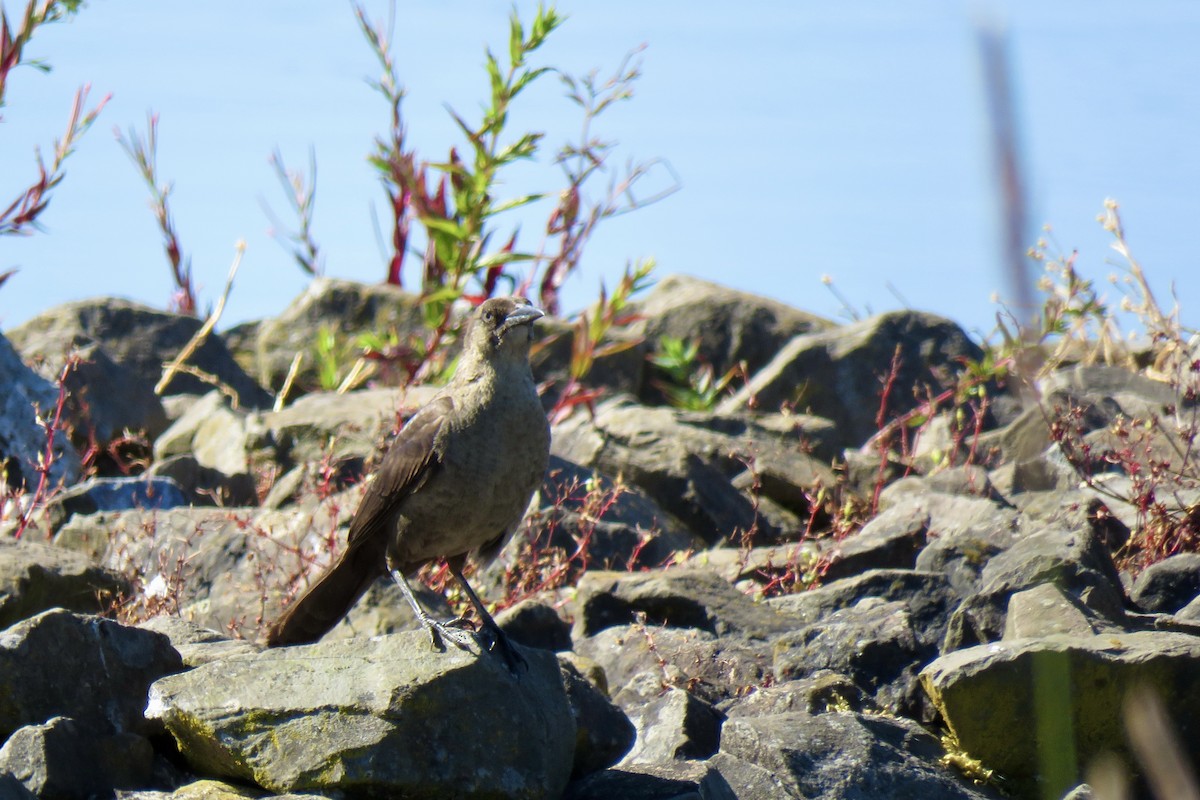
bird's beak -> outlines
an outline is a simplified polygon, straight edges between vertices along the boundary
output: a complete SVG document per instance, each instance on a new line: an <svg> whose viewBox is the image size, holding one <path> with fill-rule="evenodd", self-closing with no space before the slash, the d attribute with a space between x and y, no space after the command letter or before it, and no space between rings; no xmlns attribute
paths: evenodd
<svg viewBox="0 0 1200 800"><path fill-rule="evenodd" d="M501 332L523 324L530 323L544 316L544 312L536 307L531 305L523 305L516 308L506 316L501 327Z"/></svg>

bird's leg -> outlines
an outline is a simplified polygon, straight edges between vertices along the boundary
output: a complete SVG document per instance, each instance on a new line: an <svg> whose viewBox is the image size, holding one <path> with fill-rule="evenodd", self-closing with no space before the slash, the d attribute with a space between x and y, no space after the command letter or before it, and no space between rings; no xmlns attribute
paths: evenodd
<svg viewBox="0 0 1200 800"><path fill-rule="evenodd" d="M415 615L429 633L433 647L439 650L445 650L445 641L448 640L461 649L470 651L470 645L476 643L472 632L455 625L459 620L449 623L441 623L435 620L421 607L411 589L403 573L396 569L391 569L389 573L412 608Z"/></svg>
<svg viewBox="0 0 1200 800"><path fill-rule="evenodd" d="M479 617L481 622L482 631L486 633L491 640L488 650L499 650L512 673L517 674L517 667L529 668L525 659L514 647L502 629L498 626L474 591L467 582L462 573L464 558L447 559L447 565L451 573L463 589Z"/></svg>

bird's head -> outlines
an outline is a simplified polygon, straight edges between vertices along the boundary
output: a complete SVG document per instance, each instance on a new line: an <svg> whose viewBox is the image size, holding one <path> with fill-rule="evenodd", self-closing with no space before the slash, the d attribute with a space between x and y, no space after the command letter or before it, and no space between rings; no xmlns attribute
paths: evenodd
<svg viewBox="0 0 1200 800"><path fill-rule="evenodd" d="M525 353L534 335L533 322L545 314L523 297L496 297L483 302L474 313L467 345L494 351L513 347Z"/></svg>

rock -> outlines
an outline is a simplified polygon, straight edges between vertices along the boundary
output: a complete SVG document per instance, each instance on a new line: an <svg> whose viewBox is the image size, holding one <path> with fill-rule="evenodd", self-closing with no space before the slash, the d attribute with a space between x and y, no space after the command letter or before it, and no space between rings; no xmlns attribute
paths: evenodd
<svg viewBox="0 0 1200 800"><path fill-rule="evenodd" d="M780 614L794 620L797 627L817 625L840 609L851 608L868 597L904 603L918 641L923 646L941 644L950 616L959 601L944 574L909 570L870 570L860 575L831 582L808 591L771 598L766 602Z"/></svg>
<svg viewBox="0 0 1200 800"><path fill-rule="evenodd" d="M875 433L883 377L888 375L895 350L899 347L899 366L889 398L888 418L902 414L916 407L913 388L948 382L963 357L978 361L983 352L956 323L927 313L902 311L882 314L848 326L794 337L740 391L717 406L717 413L733 413L750 405L772 411L783 405L833 420L844 438L842 446L859 447Z"/></svg>
<svg viewBox="0 0 1200 800"><path fill-rule="evenodd" d="M737 796L718 772L703 762L675 762L664 764L640 764L599 772L570 784L563 800L671 800L737 800Z"/></svg>
<svg viewBox="0 0 1200 800"><path fill-rule="evenodd" d="M496 615L496 622L512 640L525 646L559 652L571 649L571 627L551 605L530 599L526 599Z"/></svg>
<svg viewBox="0 0 1200 800"><path fill-rule="evenodd" d="M175 482L185 494L190 504L198 505L213 505L225 507L249 506L259 504L253 477L245 472L229 475L211 467L203 466L192 454L179 454L154 461L145 474L154 477L166 478Z"/></svg>
<svg viewBox="0 0 1200 800"><path fill-rule="evenodd" d="M809 675L820 670L830 670L847 676L871 695L878 706L891 712L919 718L923 716L917 675L921 665L936 655L936 646L919 644L905 603L868 598L851 607L835 611L820 622L776 639L774 643L774 673L777 681L783 681Z"/></svg>
<svg viewBox="0 0 1200 800"><path fill-rule="evenodd" d="M0 773L8 773L17 778L28 791L40 798L83 798L112 795L115 790L141 787L153 783L154 753L150 741L132 732L98 736L67 717L55 716L43 724L25 726L14 732L0 749Z"/></svg>
<svg viewBox="0 0 1200 800"><path fill-rule="evenodd" d="M189 505L189 500L179 485L171 478L148 476L119 478L93 478L78 484L54 496L48 505L53 529L57 529L69 517L76 514L91 514L102 511L119 511L135 509L162 510Z"/></svg>
<svg viewBox="0 0 1200 800"><path fill-rule="evenodd" d="M603 770L616 764L633 746L637 732L634 725L622 710L610 700L600 688L592 684L571 660L559 658L559 664L575 724L575 744L572 777L577 778Z"/></svg>
<svg viewBox="0 0 1200 800"><path fill-rule="evenodd" d="M54 420L59 392L53 384L39 376L24 364L8 339L0 335L0 384L5 387L0 405L0 462L8 487L25 487L26 492L33 493L39 484L40 475L38 468L45 456L48 438L47 431L37 423L38 418L49 424ZM79 454L65 435L56 435L53 440L53 458L50 464L48 489L74 483L82 473Z"/></svg>
<svg viewBox="0 0 1200 800"><path fill-rule="evenodd" d="M160 677L180 671L184 665L166 637L153 632L124 626L110 620L52 609L8 628L0 637L0 738L6 738L25 725L38 725L55 716L67 716L92 735L148 732L143 715L149 685Z"/></svg>
<svg viewBox="0 0 1200 800"><path fill-rule="evenodd" d="M55 544L84 554L132 578L137 588L128 601L153 613L173 612L204 627L255 638L264 622L276 617L284 600L311 570L314 575L331 556L330 539L354 509L331 499L311 512L207 508L176 508L161 512L138 510L73 517L56 535Z"/></svg>
<svg viewBox="0 0 1200 800"><path fill-rule="evenodd" d="M803 489L819 482L830 487L836 482L829 468L799 450L790 438L736 416L723 417L664 408L646 408L620 398L599 405L594 420L578 415L555 427L551 452L562 458L612 475L621 474L707 542L778 538L779 533L756 514L753 500L730 485L739 473L749 471L762 475L762 493L806 519L808 507L795 505L796 501L805 502Z"/></svg>
<svg viewBox="0 0 1200 800"><path fill-rule="evenodd" d="M740 696L770 680L771 665L769 649L766 645L731 636L719 638L697 629L655 628L633 625L608 628L595 635L576 642L576 652L602 667L615 697L628 687L636 695L649 696L671 686L684 688L710 705L717 706L728 699Z"/></svg>
<svg viewBox="0 0 1200 800"><path fill-rule="evenodd" d="M227 476L249 473L250 467L250 445L245 412L232 410L226 397L213 390L196 402L159 437L154 446L154 459L159 460L182 454L191 454L201 466L213 469Z"/></svg>
<svg viewBox="0 0 1200 800"><path fill-rule="evenodd" d="M1110 554L1099 537L1089 529L1074 531L1061 527L1050 527L1023 536L1008 550L990 560L982 572L979 592L967 599L951 617L943 652L998 640L1003 634L1009 597L1015 592L1050 582L1083 600L1086 605L1109 619L1120 620L1125 616L1121 584Z"/></svg>
<svg viewBox="0 0 1200 800"><path fill-rule="evenodd" d="M964 596L976 591L982 571L992 558L1013 545L1019 514L986 499L935 494L922 494L907 498L884 513L904 518L913 515L928 514L927 543L918 555L915 564L917 570L944 573L955 591Z"/></svg>
<svg viewBox="0 0 1200 800"><path fill-rule="evenodd" d="M567 558L585 543L583 554L589 569L628 569L660 566L678 553L702 546L702 540L693 534L678 520L638 488L612 479L600 472L552 455L545 479L536 498L537 507L531 514L531 526L526 536L519 535L508 545L505 561L515 560L522 546L559 548Z"/></svg>
<svg viewBox="0 0 1200 800"><path fill-rule="evenodd" d="M98 613L108 609L116 599L132 591L129 582L118 572L102 568L85 557L66 549L39 544L24 539L18 540L0 539L0 628L5 628L49 609L60 608L86 613Z"/></svg>
<svg viewBox="0 0 1200 800"><path fill-rule="evenodd" d="M633 723L637 730L636 745L621 762L621 766L660 763L681 759L706 759L717 751L720 738L720 730L723 717L714 707L681 688L671 687L645 698L630 686L616 697L614 701L632 714Z"/></svg>
<svg viewBox="0 0 1200 800"><path fill-rule="evenodd" d="M260 322L256 329L252 356L242 349L242 357L253 361L255 367L251 371L265 385L274 390L281 388L292 361L299 352L306 356L293 388L294 393L304 393L318 388L316 359L313 348L314 337L323 328L331 330L348 353L357 353L356 339L363 334L385 334L393 330L401 343L406 343L410 334L424 332L422 304L420 297L388 284L365 284L319 276L276 317Z"/></svg>
<svg viewBox="0 0 1200 800"><path fill-rule="evenodd" d="M721 774L740 800L777 800L781 798L843 800L872 797L916 799L925 798L983 798L996 796L969 784L938 763L944 752L936 739L913 721L890 716L837 711L813 715L795 712L758 717L740 717L727 719L722 734L720 752L709 761Z"/></svg>
<svg viewBox="0 0 1200 800"><path fill-rule="evenodd" d="M327 800L324 796L312 794L303 794L291 793L276 795L242 786L238 786L214 780L197 780L182 786L172 792L156 792L152 791L122 792L119 800L265 800L269 797L273 800Z"/></svg>
<svg viewBox="0 0 1200 800"><path fill-rule="evenodd" d="M910 507L904 507L899 514L882 514L870 520L858 531L823 548L827 563L822 578L830 581L859 574L872 569L913 569L919 552L927 543L929 515L915 511Z"/></svg>
<svg viewBox="0 0 1200 800"><path fill-rule="evenodd" d="M965 752L1004 776L1019 796L1059 797L1078 782L1093 759L1105 752L1120 754L1129 763L1122 709L1129 691L1140 684L1155 687L1169 703L1187 754L1194 764L1200 755L1200 740L1195 721L1200 718L1200 695L1196 690L1195 676L1200 668L1200 637L1168 632L1132 632L1086 636L1055 636L1033 639L1019 639L964 649L938 658L921 672L922 683ZM1040 763L1052 763L1054 769L1039 778ZM1059 753L1053 762L1042 759Z"/></svg>
<svg viewBox="0 0 1200 800"><path fill-rule="evenodd" d="M711 366L718 377L744 361L749 375L758 372L793 336L831 329L835 323L768 298L735 290L689 276L676 274L667 276L658 282L637 308L641 320L631 326L633 334L644 337L650 350L655 350L661 337L670 337L698 344L697 361ZM655 392L642 395L643 401L661 400Z"/></svg>
<svg viewBox="0 0 1200 800"><path fill-rule="evenodd" d="M1150 612L1173 613L1179 611L1200 595L1200 553L1179 553L1154 564L1143 570L1134 583L1130 598L1141 610Z"/></svg>
<svg viewBox="0 0 1200 800"><path fill-rule="evenodd" d="M141 384L153 387L161 379L164 364L175 359L200 328L203 322L193 317L162 312L125 300L114 298L101 298L68 303L45 311L7 333L26 360L40 357L58 369L73 348L94 344L112 361L132 373ZM213 378L233 392L242 408L261 408L270 406L271 396L254 382L235 361L218 335L209 335L186 363ZM166 386L164 394L205 394L215 387L190 374L178 372Z"/></svg>
<svg viewBox="0 0 1200 800"><path fill-rule="evenodd" d="M78 447L84 447L90 442L104 446L124 435L126 431L140 433L151 441L167 427L168 421L162 401L154 392L155 383L127 367L112 360L100 344L92 342L73 349L70 353L76 360L72 368L66 371L64 382L68 392L64 413L73 432L73 439ZM66 360L58 354L33 353L32 357L42 376L55 384L62 375Z"/></svg>
<svg viewBox="0 0 1200 800"><path fill-rule="evenodd" d="M1098 633L1122 631L1120 627L1100 617L1076 598L1053 584L1047 583L1025 590L1013 593L1008 603L1002 640L1010 640L1058 635L1089 636Z"/></svg>
<svg viewBox="0 0 1200 800"><path fill-rule="evenodd" d="M643 614L647 624L697 628L718 635L733 633L762 638L785 631L789 623L764 604L756 604L713 571L676 569L662 572L638 573L586 572L578 584L575 608L575 636L590 636L608 627L630 624Z"/></svg>
<svg viewBox="0 0 1200 800"><path fill-rule="evenodd" d="M257 655L235 657L159 681L152 688L147 714L162 721L178 742L181 754L200 774L251 781L274 792L300 790L349 792L361 796L392 797L400 795L474 797L558 798L571 772L576 730L557 660L547 652L523 649L528 669L518 680L498 657L460 651L432 652L425 632L411 632L363 640L274 649Z"/></svg>
<svg viewBox="0 0 1200 800"><path fill-rule="evenodd" d="M844 675L827 670L819 670L806 677L786 681L755 689L746 695L726 701L722 706L728 717L758 717L797 712L813 715L833 711L878 711L871 699L854 681Z"/></svg>
<svg viewBox="0 0 1200 800"><path fill-rule="evenodd" d="M37 795L33 794L20 780L11 773L5 772L0 772L0 800L37 800Z"/></svg>
<svg viewBox="0 0 1200 800"><path fill-rule="evenodd" d="M218 632L177 617L164 615L152 618L138 625L139 628L156 632L168 637L172 646L180 655L185 666L191 668L237 655L244 655L258 652L260 648L245 640L232 639Z"/></svg>

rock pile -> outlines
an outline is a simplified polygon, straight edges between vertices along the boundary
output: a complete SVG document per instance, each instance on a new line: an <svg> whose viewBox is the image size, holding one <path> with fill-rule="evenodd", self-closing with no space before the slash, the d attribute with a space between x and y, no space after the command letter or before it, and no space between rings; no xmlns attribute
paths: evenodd
<svg viewBox="0 0 1200 800"><path fill-rule="evenodd" d="M101 300L55 308L0 338L0 367L11 390L0 412L0 450L10 485L35 485L47 442L30 406L53 413L57 378L73 351L78 358L48 474L58 489L13 540L23 508L18 492L4 509L0 578L0 796L178 798L271 796L485 798L961 798L1086 796L1082 783L1097 762L1144 771L1126 724L1139 709L1166 707L1161 745L1200 761L1200 554L1178 553L1133 576L1127 557L1143 536L1127 459L1103 457L1122 421L1188 407L1169 385L1120 368L1067 364L1041 382L1041 405L1028 408L982 380L992 400L973 428L947 410L931 418L921 407L984 353L953 321L898 311L845 326L688 278L671 277L642 303L642 319L616 334L638 343L597 365L607 399L555 426L552 467L520 533L499 560L475 576L484 599L517 601L497 616L528 662L517 676L489 653L434 652L392 587L381 582L324 642L267 652L256 643L265 627L334 553L389 429L424 399L424 388L304 394L277 411L270 402L306 332L327 324L344 334L420 323L414 299L390 290L321 279L281 317L212 337L161 399L152 388L197 324L121 301ZM698 341L700 357L720 371L745 361L751 380L708 412L668 407L645 356L661 335ZM898 460L878 451L880 422L901 419L920 432ZM536 359L551 404L571 349L550 341ZM1084 482L1054 425L1069 420L1073 436L1089 444L1094 480ZM1200 495L1180 484L1165 503L1194 516ZM452 614L440 592L428 592L426 603ZM1158 454L1178 444L1163 427Z"/></svg>

